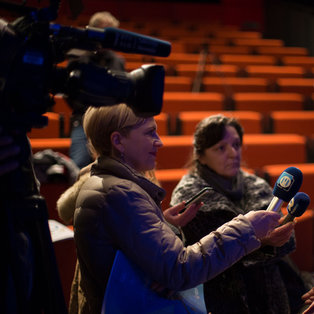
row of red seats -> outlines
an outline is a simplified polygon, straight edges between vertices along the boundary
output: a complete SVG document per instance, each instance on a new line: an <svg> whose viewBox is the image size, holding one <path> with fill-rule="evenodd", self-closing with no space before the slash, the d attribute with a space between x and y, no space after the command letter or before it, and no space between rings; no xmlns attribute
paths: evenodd
<svg viewBox="0 0 314 314"><path fill-rule="evenodd" d="M282 92L299 93L310 97L314 91L314 78L284 78L270 79L262 77L205 77L201 79L201 84L200 86L201 92L212 92L221 93L227 95L231 95L235 93L248 92ZM174 92L178 91L185 92L189 92L193 91L193 79L187 76L166 76L164 90L167 92Z"/></svg>
<svg viewBox="0 0 314 314"><path fill-rule="evenodd" d="M295 134L245 134L243 145L243 157L246 167L254 169L259 169L265 165L285 163L303 163L307 162L306 141L306 137ZM161 136L164 146L158 153L157 164L157 169L166 169L183 168L192 152L192 135L181 135L179 136ZM70 138L46 138L44 139L31 139L31 144L34 153L40 151L49 147L55 151L58 151L69 156Z"/></svg>
<svg viewBox="0 0 314 314"><path fill-rule="evenodd" d="M267 65L244 65L244 66L229 64L206 64L202 70L202 77L252 77L273 79L284 78L310 78L314 76L314 68L309 69L309 68L301 66L289 66ZM190 63L178 64L174 66L169 66L165 65L165 71L167 76L180 76L189 77L193 79L198 75L199 68L198 64ZM131 71L142 66L143 62L135 61L126 61L126 70Z"/></svg>
<svg viewBox="0 0 314 314"><path fill-rule="evenodd" d="M252 65L268 65L277 66L281 65L286 66L302 66L308 68L312 68L314 65L314 57L305 55L288 55L279 57L275 55L274 56L270 50L269 54L256 55L252 54L220 54L218 59L214 54L209 53L206 57L207 64L223 64L243 66ZM195 54L191 53L186 53L172 52L167 58L134 54L120 53L128 62L157 63L174 66L180 64L198 64L200 57L199 53Z"/></svg>
<svg viewBox="0 0 314 314"><path fill-rule="evenodd" d="M294 133L308 135L314 133L313 126L314 112L307 109L313 109L314 97L314 93L309 100L299 93L236 93L227 98L221 93L164 92L164 101L162 113L156 117L158 124L158 130L161 135L178 134L188 135L193 133L193 129L198 121L208 115L219 112L239 118L245 129L246 133L261 133L265 132L282 133ZM54 112L47 112L46 115L49 119L49 125L42 129L34 129L29 133L29 137L34 138L46 138L69 137L71 109L60 95L55 97L56 104L53 108Z"/></svg>
<svg viewBox="0 0 314 314"><path fill-rule="evenodd" d="M278 134L283 133L292 133L310 136L314 133L314 111L271 111L267 117L260 113L255 111L229 111L218 110L214 111L182 111L177 114L172 122L169 114L162 113L155 117L158 127L158 133L161 135L192 135L198 122L208 116L219 113L237 118L241 123L244 128L246 134L259 133L274 133ZM45 115L49 120L48 126L41 129L34 129L27 135L32 139L36 138L40 139L66 137L68 136L62 136L64 127L63 122L59 113L47 112Z"/></svg>

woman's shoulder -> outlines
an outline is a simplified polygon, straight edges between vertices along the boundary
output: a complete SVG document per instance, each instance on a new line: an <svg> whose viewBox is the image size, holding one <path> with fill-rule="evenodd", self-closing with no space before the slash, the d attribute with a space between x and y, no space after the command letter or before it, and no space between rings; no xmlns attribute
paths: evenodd
<svg viewBox="0 0 314 314"><path fill-rule="evenodd" d="M108 207L119 207L130 208L129 204L136 204L138 206L144 202L153 206L154 207L162 199L158 192L162 189L155 185L155 191L151 186L150 188L146 188L133 181L128 179L106 174L107 175L93 175L86 181L82 187L78 197L77 206L81 206L83 208L90 208L96 210L101 210ZM150 184L153 186L153 183Z"/></svg>

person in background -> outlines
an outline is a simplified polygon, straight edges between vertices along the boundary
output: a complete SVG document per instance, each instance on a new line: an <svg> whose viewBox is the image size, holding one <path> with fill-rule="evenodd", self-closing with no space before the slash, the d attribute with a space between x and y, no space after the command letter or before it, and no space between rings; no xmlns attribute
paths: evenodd
<svg viewBox="0 0 314 314"><path fill-rule="evenodd" d="M77 99L73 99L70 97L65 97L65 98L73 110L71 121L71 134L70 132L71 142L69 153L70 157L80 169L90 164L94 159L94 157L89 150L87 146L87 140L82 125L82 117L88 107ZM103 49L101 46L96 51L90 52L73 49L68 54L69 61L78 60L82 62L92 62L99 66L109 69L120 71L125 71L125 60L113 51L108 49ZM119 27L120 22L109 12L105 11L95 13L90 19L89 26L100 28L113 27Z"/></svg>
<svg viewBox="0 0 314 314"><path fill-rule="evenodd" d="M189 165L189 173L182 177L172 194L171 202L172 206L190 198L206 186L212 188L201 200L204 204L197 213L194 219L182 228L183 234L187 245L197 242L202 237L240 214L244 215L252 211L266 209L273 197L272 190L266 181L248 172L241 168L243 133L242 127L236 119L217 114L206 118L197 125L194 135L194 153ZM295 250L295 239L293 235L288 242L280 226L270 237L264 238L260 249L244 257L229 269L213 279L204 284L204 296L207 310L213 314L228 313L277 313L294 313L299 310L303 303L301 297L308 289L298 271L287 255ZM295 223L290 223L292 229Z"/></svg>
<svg viewBox="0 0 314 314"><path fill-rule="evenodd" d="M170 228L163 215L160 204L166 192L144 176L145 172L154 169L158 149L162 147L162 143L158 135L154 118L137 117L129 106L122 104L118 104L113 106L88 108L84 116L83 126L88 139L98 157L91 169L90 176L80 188L77 196L74 217L74 231L77 250L79 280L72 287L70 313L99 313L116 252L120 249L127 258L144 271L151 280L167 290L176 291L188 289L212 278L230 266L245 255L260 247L262 239L268 234L272 234L274 229L279 224L280 215L274 212L252 211L244 215L240 214L231 221L186 248L183 243ZM186 204L182 202L170 214L178 217ZM285 239L290 238L292 230L290 223L283 227L286 232ZM193 204L197 209L202 204Z"/></svg>

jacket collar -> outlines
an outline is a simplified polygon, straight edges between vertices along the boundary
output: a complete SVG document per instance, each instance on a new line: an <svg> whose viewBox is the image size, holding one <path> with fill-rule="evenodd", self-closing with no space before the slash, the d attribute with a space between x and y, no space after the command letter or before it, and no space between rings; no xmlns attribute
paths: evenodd
<svg viewBox="0 0 314 314"><path fill-rule="evenodd" d="M149 194L159 207L161 202L164 198L166 193L165 190L155 184L146 178L141 174L133 169L129 167L117 159L109 157L99 157L96 162L92 167L91 171L91 175L102 175L107 174L119 177L120 178L129 180L137 184Z"/></svg>

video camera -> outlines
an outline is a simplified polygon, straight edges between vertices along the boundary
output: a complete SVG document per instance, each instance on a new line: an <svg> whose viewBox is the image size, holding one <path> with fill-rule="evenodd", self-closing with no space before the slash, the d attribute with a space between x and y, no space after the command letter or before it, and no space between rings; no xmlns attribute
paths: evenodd
<svg viewBox="0 0 314 314"><path fill-rule="evenodd" d="M51 1L50 7L36 11L32 11L11 23L0 19L0 83L1 123L11 127L13 126L24 127L26 131L35 126L44 126L47 122L41 115L54 105L53 95L60 93L73 97L87 105L98 106L112 105L120 102L124 102L131 106L137 114L147 116L157 115L161 112L164 80L164 68L160 65L145 65L129 73L110 70L91 63L70 62L66 68L57 67L57 64L65 60L67 52L73 48L93 51L100 47L130 53L135 53L167 57L171 52L171 43L162 40L128 31L111 27L102 29L92 27L80 28L59 25L51 22L57 17L58 1Z"/></svg>
<svg viewBox="0 0 314 314"><path fill-rule="evenodd" d="M48 224L48 213L45 201L40 194L31 158L30 147L26 134L33 127L42 127L48 123L43 114L53 107L55 94L62 93L87 105L98 106L108 106L123 102L131 106L138 115L151 116L161 113L165 70L162 65L145 65L129 73L110 70L91 63L85 63L78 60L70 62L66 68L58 67L58 63L64 61L69 50L75 48L93 51L100 47L126 52L162 56L170 55L171 46L168 42L124 30L112 28L99 29L88 27L84 29L58 25L51 22L57 18L59 1L50 0L50 7L38 10L30 9L28 14L10 23L0 19L0 124L4 134L10 134L21 148L20 167L12 172L0 177L0 216L5 262L1 275L3 293L0 298L1 309L3 313L41 313L62 314L67 312Z"/></svg>

